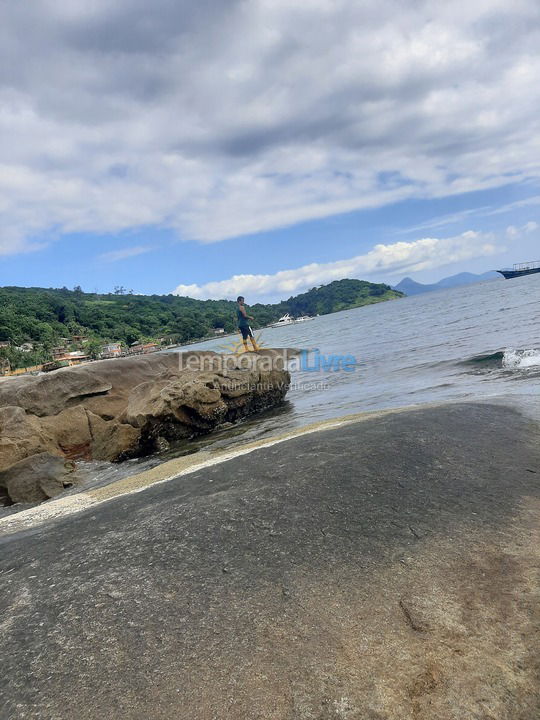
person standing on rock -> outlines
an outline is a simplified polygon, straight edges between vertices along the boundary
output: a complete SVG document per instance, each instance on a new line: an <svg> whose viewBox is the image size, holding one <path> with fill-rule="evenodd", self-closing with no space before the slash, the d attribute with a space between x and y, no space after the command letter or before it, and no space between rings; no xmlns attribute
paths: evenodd
<svg viewBox="0 0 540 720"><path fill-rule="evenodd" d="M255 319L251 316L247 315L243 296L238 296L237 301L238 307L237 312L238 326L239 330L242 335L243 343L246 352L248 352L248 336L250 340L254 351L257 352L259 348L256 342L249 324L249 320Z"/></svg>

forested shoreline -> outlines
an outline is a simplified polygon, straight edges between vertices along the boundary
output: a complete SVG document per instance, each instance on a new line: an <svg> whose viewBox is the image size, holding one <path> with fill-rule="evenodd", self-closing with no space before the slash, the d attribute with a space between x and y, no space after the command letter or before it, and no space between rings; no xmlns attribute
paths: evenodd
<svg viewBox="0 0 540 720"><path fill-rule="evenodd" d="M0 344L0 357L9 360L12 367L27 367L50 360L52 348L62 342L70 343L74 337L83 338L84 350L91 356L96 356L103 343L118 342L126 346L139 341L158 341L164 344L180 344L209 336L221 327L226 333L236 330L236 303L225 300L200 300L172 295L136 295L119 288L113 293L104 294L86 293L80 288L70 289L3 287L0 291ZM287 312L294 316L325 314L373 303L402 297L401 293L393 290L387 285L352 279L344 279L316 288L278 303L250 305L250 313L255 317L253 328L261 328L274 321Z"/></svg>

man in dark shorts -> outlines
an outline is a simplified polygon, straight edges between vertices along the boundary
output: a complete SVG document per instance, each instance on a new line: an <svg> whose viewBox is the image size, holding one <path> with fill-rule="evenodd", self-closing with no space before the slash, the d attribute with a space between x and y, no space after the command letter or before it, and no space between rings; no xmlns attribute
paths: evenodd
<svg viewBox="0 0 540 720"><path fill-rule="evenodd" d="M238 327L242 337L245 350L248 353L248 345L247 341L249 336L254 351L258 351L259 349L254 337L250 326L249 325L249 320L255 319L251 316L247 315L246 309L244 303L244 297L240 295L237 299L238 306L237 313Z"/></svg>

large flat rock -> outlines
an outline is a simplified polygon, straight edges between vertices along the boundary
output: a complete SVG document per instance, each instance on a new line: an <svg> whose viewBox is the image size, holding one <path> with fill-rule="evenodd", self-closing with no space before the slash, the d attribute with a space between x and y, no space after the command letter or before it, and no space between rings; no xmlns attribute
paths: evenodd
<svg viewBox="0 0 540 720"><path fill-rule="evenodd" d="M102 720L106 718L173 720L331 720L531 720L540 714L539 654L540 458L538 427L509 408L484 405L457 405L396 413L285 441L113 501L1 541L2 629L2 719Z"/></svg>
<svg viewBox="0 0 540 720"><path fill-rule="evenodd" d="M257 353L229 354L201 351L161 353L140 357L116 359L61 369L46 375L14 378L0 385L0 499L2 503L35 501L36 492L25 493L25 488L36 488L41 478L36 477L16 488L16 479L8 485L4 472L23 460L36 454L48 453L69 459L117 461L166 449L173 443L210 432L225 423L235 422L255 413L275 406L283 401L291 381L286 362L293 356L289 350L266 349Z"/></svg>

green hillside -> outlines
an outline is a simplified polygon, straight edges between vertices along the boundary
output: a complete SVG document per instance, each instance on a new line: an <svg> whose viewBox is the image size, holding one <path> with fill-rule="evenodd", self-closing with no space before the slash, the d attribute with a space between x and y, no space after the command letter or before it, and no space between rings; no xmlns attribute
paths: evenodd
<svg viewBox="0 0 540 720"><path fill-rule="evenodd" d="M229 301L199 300L171 295L141 295L125 294L121 288L113 294L99 294L85 293L81 290L5 287L0 289L0 341L9 341L10 346L0 348L0 357L9 358L12 367L26 367L50 359L51 348L60 343L62 338L70 339L74 336L86 336L84 348L90 354L97 354L103 342L116 341L128 345L140 340L154 340L163 338L170 343L181 343L210 336L217 327L232 333L236 328L236 303ZM255 317L254 328L260 328L277 319L287 311L294 316L324 314L403 296L386 285L357 280L339 280L276 304L254 304L250 311ZM33 343L33 350L26 352L15 349L26 343Z"/></svg>
<svg viewBox="0 0 540 720"><path fill-rule="evenodd" d="M318 288L314 288L307 292L291 298L280 305L293 316L326 314L395 298L402 297L403 293L391 289L387 284L375 284L365 281L350 279L343 279Z"/></svg>

